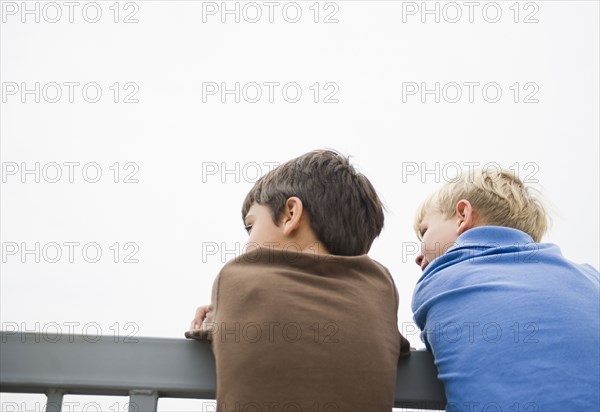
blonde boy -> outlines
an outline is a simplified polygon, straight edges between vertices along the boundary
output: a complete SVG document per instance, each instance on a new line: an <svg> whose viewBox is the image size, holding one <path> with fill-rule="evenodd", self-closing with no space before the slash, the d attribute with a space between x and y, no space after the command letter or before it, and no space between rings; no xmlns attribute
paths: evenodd
<svg viewBox="0 0 600 412"><path fill-rule="evenodd" d="M424 271L415 288L412 306L415 320L422 331L422 339L434 355L441 379L445 385L448 411L570 411L599 410L599 363L600 294L598 271L589 265L576 264L564 258L556 245L540 242L548 227L547 214L532 190L528 188L510 170L477 170L445 185L422 204L417 214L415 228L423 244L416 262Z"/></svg>

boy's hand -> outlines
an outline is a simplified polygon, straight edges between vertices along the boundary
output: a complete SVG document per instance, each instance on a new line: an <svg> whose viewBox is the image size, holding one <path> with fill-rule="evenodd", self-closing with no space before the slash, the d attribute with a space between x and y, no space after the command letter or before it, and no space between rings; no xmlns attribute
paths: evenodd
<svg viewBox="0 0 600 412"><path fill-rule="evenodd" d="M185 337L190 339L199 338L199 333L201 329L203 321L204 321L208 313L211 309L210 305L205 306L197 307L196 311L195 316L191 323L189 331L185 332Z"/></svg>
<svg viewBox="0 0 600 412"><path fill-rule="evenodd" d="M196 311L195 316L191 324L190 329L190 330L199 329L207 314L210 310L210 305L205 305L207 306L202 306L197 308Z"/></svg>
<svg viewBox="0 0 600 412"><path fill-rule="evenodd" d="M402 358L410 356L414 348L411 347L409 341L401 335L400 336L401 339L400 344L400 357Z"/></svg>

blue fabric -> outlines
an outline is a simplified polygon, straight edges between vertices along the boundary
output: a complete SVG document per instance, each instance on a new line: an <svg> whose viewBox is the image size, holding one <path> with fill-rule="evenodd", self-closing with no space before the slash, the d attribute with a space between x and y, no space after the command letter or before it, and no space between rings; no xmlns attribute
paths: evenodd
<svg viewBox="0 0 600 412"><path fill-rule="evenodd" d="M452 248L429 264L416 286L412 304L415 321L422 331L421 335L428 349L432 351L439 371L439 377L444 383L448 400L447 411L508 411L512 412L539 411L600 411L600 279L598 271L589 265L576 264L564 258L556 244L533 243L532 238L522 231L506 227L484 226L471 229L463 233Z"/></svg>

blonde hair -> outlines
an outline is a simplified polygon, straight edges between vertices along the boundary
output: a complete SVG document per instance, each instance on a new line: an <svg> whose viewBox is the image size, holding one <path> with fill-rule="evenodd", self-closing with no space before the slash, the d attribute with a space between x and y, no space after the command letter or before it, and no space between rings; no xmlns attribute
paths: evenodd
<svg viewBox="0 0 600 412"><path fill-rule="evenodd" d="M438 211L448 218L456 213L455 209L458 202L463 199L468 200L477 214L478 224L483 225L503 226L518 229L528 234L538 243L549 228L549 219L545 209L539 197L539 192L530 187L526 187L522 181L511 171L497 168L475 169L470 173L464 174L449 182L428 198L418 209L414 225L417 236L421 239L420 226L425 214L429 211Z"/></svg>

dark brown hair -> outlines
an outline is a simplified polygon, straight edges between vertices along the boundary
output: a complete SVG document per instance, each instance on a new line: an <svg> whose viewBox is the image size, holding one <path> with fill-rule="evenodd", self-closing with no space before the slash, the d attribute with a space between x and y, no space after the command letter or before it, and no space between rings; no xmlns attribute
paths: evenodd
<svg viewBox="0 0 600 412"><path fill-rule="evenodd" d="M287 199L294 196L300 199L309 217L311 227L316 236L332 254L350 256L367 254L374 240L381 232L384 222L383 206L374 188L366 177L355 170L347 158L337 152L329 150L315 150L284 163L260 178L245 198L242 209L242 219L244 219L253 203L269 207L275 224L279 226Z"/></svg>

